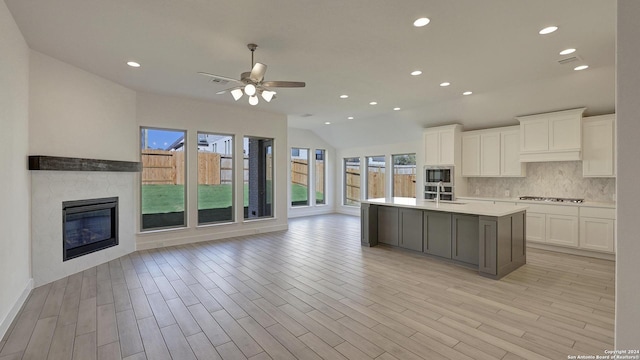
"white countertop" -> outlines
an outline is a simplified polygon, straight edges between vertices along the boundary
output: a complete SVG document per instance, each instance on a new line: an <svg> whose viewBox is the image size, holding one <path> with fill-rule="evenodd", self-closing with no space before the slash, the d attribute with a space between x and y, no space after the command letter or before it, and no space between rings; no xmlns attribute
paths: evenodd
<svg viewBox="0 0 640 360"><path fill-rule="evenodd" d="M584 201L583 203L557 202L553 202L530 200L521 200L518 198L490 198L478 197L464 196L462 197L458 197L457 201L463 202L467 199L472 200L491 201L506 202L512 202L520 204L527 204L550 205L566 206L583 207L588 207L611 208L616 209L616 202L602 202Z"/></svg>
<svg viewBox="0 0 640 360"><path fill-rule="evenodd" d="M418 200L414 198L395 197L389 200L382 198L363 200L362 203L366 203L374 205L380 205L419 209L426 210L468 214L499 217L513 214L527 209L527 206L517 206L505 204L464 203L464 201L457 201L453 202L441 201L438 207L434 201Z"/></svg>

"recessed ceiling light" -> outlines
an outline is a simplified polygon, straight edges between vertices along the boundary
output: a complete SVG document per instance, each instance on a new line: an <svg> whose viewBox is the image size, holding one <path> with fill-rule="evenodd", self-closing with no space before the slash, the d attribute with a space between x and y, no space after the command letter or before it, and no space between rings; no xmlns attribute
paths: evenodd
<svg viewBox="0 0 640 360"><path fill-rule="evenodd" d="M544 35L549 34L554 32L559 29L558 28L557 26L551 26L543 28L539 32L539 34Z"/></svg>
<svg viewBox="0 0 640 360"><path fill-rule="evenodd" d="M332 124L330 123L332 122L328 122L328 121L323 124L328 125Z"/></svg>
<svg viewBox="0 0 640 360"><path fill-rule="evenodd" d="M567 55L575 52L577 50L573 48L569 48L564 50L563 50L558 54L563 55Z"/></svg>
<svg viewBox="0 0 640 360"><path fill-rule="evenodd" d="M139 63L132 61L131 61L127 62L127 64L128 66L137 68L141 66Z"/></svg>
<svg viewBox="0 0 640 360"><path fill-rule="evenodd" d="M467 96L472 94L472 91L467 91L463 92L463 95Z"/></svg>
<svg viewBox="0 0 640 360"><path fill-rule="evenodd" d="M422 71L418 70L416 70L412 72L411 73L412 76L417 76L422 74Z"/></svg>
<svg viewBox="0 0 640 360"><path fill-rule="evenodd" d="M342 99L345 99L349 97L348 95L344 94L342 95L340 95L341 100Z"/></svg>
<svg viewBox="0 0 640 360"><path fill-rule="evenodd" d="M430 23L430 19L425 17L421 18L420 18L414 21L413 25L416 27L422 27Z"/></svg>
<svg viewBox="0 0 640 360"><path fill-rule="evenodd" d="M441 87L445 87L450 85L450 83L448 82L444 82L440 84Z"/></svg>
<svg viewBox="0 0 640 360"><path fill-rule="evenodd" d="M575 66L574 70L578 71L586 69L590 66L586 65L581 65L576 67Z"/></svg>
<svg viewBox="0 0 640 360"><path fill-rule="evenodd" d="M355 119L354 118L353 116L350 116L346 119L351 120Z"/></svg>
<svg viewBox="0 0 640 360"><path fill-rule="evenodd" d="M368 104L372 105L377 105L378 103L374 101L373 101Z"/></svg>
<svg viewBox="0 0 640 360"><path fill-rule="evenodd" d="M392 109L395 111L398 111L402 109L400 107L396 107Z"/></svg>

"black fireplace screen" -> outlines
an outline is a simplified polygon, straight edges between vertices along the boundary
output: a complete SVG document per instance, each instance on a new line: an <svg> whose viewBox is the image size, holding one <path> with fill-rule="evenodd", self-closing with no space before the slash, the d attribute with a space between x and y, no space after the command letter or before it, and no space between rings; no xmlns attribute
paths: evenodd
<svg viewBox="0 0 640 360"><path fill-rule="evenodd" d="M63 259L64 261L113 246L118 245L118 197L95 199L63 202Z"/></svg>

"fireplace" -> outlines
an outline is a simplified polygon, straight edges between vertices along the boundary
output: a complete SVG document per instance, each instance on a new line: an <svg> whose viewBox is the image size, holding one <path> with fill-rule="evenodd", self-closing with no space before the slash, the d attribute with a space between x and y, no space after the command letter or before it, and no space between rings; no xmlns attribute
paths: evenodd
<svg viewBox="0 0 640 360"><path fill-rule="evenodd" d="M111 198L92 199L73 201L66 201L62 203L63 209L63 261L65 261L94 252L110 247L118 245L118 197L109 197Z"/></svg>

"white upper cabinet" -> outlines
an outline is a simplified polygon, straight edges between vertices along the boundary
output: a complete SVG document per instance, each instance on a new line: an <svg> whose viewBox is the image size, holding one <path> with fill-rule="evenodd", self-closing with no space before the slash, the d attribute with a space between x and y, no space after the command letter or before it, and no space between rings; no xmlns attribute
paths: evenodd
<svg viewBox="0 0 640 360"><path fill-rule="evenodd" d="M481 174L484 176L500 176L500 169L501 145L500 132L492 131L481 135L481 140L480 155L481 159L480 163L481 169Z"/></svg>
<svg viewBox="0 0 640 360"><path fill-rule="evenodd" d="M480 165L481 160L480 155L480 134L472 132L472 134L465 132L462 136L462 176L467 177L481 176Z"/></svg>
<svg viewBox="0 0 640 360"><path fill-rule="evenodd" d="M561 161L581 160L582 142L582 114L586 108L583 108L549 113L517 117L520 122L520 162Z"/></svg>
<svg viewBox="0 0 640 360"><path fill-rule="evenodd" d="M504 128L512 130L506 130L501 132L501 176L510 177L522 177L526 176L526 164L520 161L520 131L518 126L513 126L515 127Z"/></svg>
<svg viewBox="0 0 640 360"><path fill-rule="evenodd" d="M615 164L615 114L583 118L583 177L615 177L616 173Z"/></svg>
<svg viewBox="0 0 640 360"><path fill-rule="evenodd" d="M520 163L519 157L520 149L519 142L520 134L518 126L508 127L474 131L464 132L462 136L462 176L469 177L490 177L513 176L525 176L525 168L524 164Z"/></svg>
<svg viewBox="0 0 640 360"><path fill-rule="evenodd" d="M456 161L456 155L459 151L460 141L460 134L462 126L457 124L455 125L450 125L425 129L424 133L425 165L455 165Z"/></svg>

